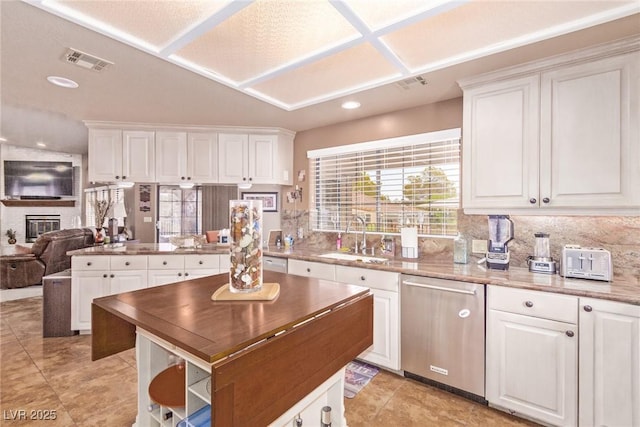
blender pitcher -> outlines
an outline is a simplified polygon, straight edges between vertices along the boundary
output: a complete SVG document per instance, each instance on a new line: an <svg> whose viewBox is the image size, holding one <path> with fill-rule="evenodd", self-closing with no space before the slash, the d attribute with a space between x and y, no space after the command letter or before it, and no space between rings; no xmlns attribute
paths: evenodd
<svg viewBox="0 0 640 427"><path fill-rule="evenodd" d="M550 253L549 234L545 233L534 233L535 238L534 255L534 259L539 260L549 260L551 257Z"/></svg>
<svg viewBox="0 0 640 427"><path fill-rule="evenodd" d="M556 262L551 258L549 239L549 234L540 232L534 234L535 238L534 255L529 257L527 261L529 267L529 271L539 273L543 273L552 274L556 273Z"/></svg>

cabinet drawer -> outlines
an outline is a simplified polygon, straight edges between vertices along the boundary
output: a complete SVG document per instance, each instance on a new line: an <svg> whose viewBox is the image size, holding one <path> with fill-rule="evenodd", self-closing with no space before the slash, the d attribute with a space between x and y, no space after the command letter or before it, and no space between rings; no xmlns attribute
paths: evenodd
<svg viewBox="0 0 640 427"><path fill-rule="evenodd" d="M184 260L184 267L186 270L201 269L219 269L219 255L207 254L203 254L201 255L185 255Z"/></svg>
<svg viewBox="0 0 640 427"><path fill-rule="evenodd" d="M72 270L77 271L93 271L110 270L110 256L72 256Z"/></svg>
<svg viewBox="0 0 640 427"><path fill-rule="evenodd" d="M578 298L571 296L554 294L550 293L510 288L497 286L488 286L488 308L502 311L559 321L569 323L576 324L578 317Z"/></svg>
<svg viewBox="0 0 640 427"><path fill-rule="evenodd" d="M289 259L288 264L288 273L296 275L327 280L335 280L335 267L334 265L315 262L296 260Z"/></svg>
<svg viewBox="0 0 640 427"><path fill-rule="evenodd" d="M398 273L376 270L372 270L363 268L342 266L336 266L336 281L351 284L364 286L375 289L398 292L399 277Z"/></svg>
<svg viewBox="0 0 640 427"><path fill-rule="evenodd" d="M117 256L111 256L110 265L111 270L147 270L147 256L141 255L137 256L131 255L121 255Z"/></svg>
<svg viewBox="0 0 640 427"><path fill-rule="evenodd" d="M148 255L148 269L184 269L184 255Z"/></svg>

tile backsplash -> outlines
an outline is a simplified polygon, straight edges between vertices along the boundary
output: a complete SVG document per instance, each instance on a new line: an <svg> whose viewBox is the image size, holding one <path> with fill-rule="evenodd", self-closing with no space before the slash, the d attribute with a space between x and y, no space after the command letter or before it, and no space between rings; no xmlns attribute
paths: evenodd
<svg viewBox="0 0 640 427"><path fill-rule="evenodd" d="M586 247L603 247L612 253L614 276L616 280L627 280L640 285L640 216L511 216L514 226L514 238L509 244L512 266L527 268L527 258L532 255L535 241L534 232L544 232L549 234L551 254L555 260L560 261L562 247L566 244L576 244ZM337 233L327 232L312 232L309 226L309 211L297 211L285 210L282 214L282 226L284 233L295 236L301 227L305 238L296 240L296 245L307 248L316 248L320 250L334 250ZM488 240L488 224L486 215L465 215L460 211L458 215L458 227L462 235L468 239L468 246L470 251L472 239ZM420 258L452 259L453 243L451 239L439 238L419 238ZM347 235L342 232L343 246L353 246L354 233ZM379 243L381 235L372 234L367 237L368 246ZM400 256L400 237L395 236L396 256ZM471 257L472 262L480 257Z"/></svg>

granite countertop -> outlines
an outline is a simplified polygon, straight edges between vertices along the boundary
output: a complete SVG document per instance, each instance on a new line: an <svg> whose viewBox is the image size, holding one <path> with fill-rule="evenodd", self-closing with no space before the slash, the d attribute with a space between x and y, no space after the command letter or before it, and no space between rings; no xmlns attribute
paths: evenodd
<svg viewBox="0 0 640 427"><path fill-rule="evenodd" d="M297 248L295 249L270 247L264 250L264 255L354 267L361 267L373 270L380 270L429 277L542 291L578 296L598 298L640 305L640 277L615 278L612 282L570 278L566 279L557 274L532 273L524 268L512 267L507 271L491 270L473 261L467 264L454 264L450 255L425 259L416 259L390 258L388 262L379 264L340 260L320 257L320 255L332 251L323 251ZM67 255L147 255L170 254L228 254L229 245L206 244L199 248L179 248L169 243L154 244L150 243L103 245L69 251Z"/></svg>
<svg viewBox="0 0 640 427"><path fill-rule="evenodd" d="M229 245L215 244L211 243L205 244L198 248L180 248L175 246L170 243L116 243L114 244L98 245L80 249L68 251L66 255L137 255L184 254L229 254Z"/></svg>
<svg viewBox="0 0 640 427"><path fill-rule="evenodd" d="M454 264L451 256L429 259L416 259L390 258L388 262L378 264L338 260L318 256L331 251L318 251L306 249L280 249L270 247L264 251L264 255L339 265L362 267L367 269L389 271L420 276L454 280L558 293L563 294L604 299L640 305L640 278L636 277L615 279L611 282L570 278L566 279L557 274L531 273L528 269L513 267L507 271L491 270L486 268L484 264L478 264L473 261L467 264Z"/></svg>

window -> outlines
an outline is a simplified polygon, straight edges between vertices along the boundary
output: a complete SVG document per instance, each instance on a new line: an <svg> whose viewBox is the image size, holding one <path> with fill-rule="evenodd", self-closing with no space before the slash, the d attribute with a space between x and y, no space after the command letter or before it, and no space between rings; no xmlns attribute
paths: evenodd
<svg viewBox="0 0 640 427"><path fill-rule="evenodd" d="M350 221L357 215L366 221L367 231L382 234L400 234L400 227L416 227L420 236L454 236L457 232L457 213L460 203L460 128L443 131L324 149L308 151L313 192L310 221L315 231L344 231Z"/></svg>
<svg viewBox="0 0 640 427"><path fill-rule="evenodd" d="M158 235L158 243L164 243L169 242L171 237L183 235L195 234L199 235L203 234L202 229L202 189L198 186L189 189L182 189L177 186L170 186L160 185L158 188L158 218L159 222Z"/></svg>
<svg viewBox="0 0 640 427"><path fill-rule="evenodd" d="M124 224L124 209L115 209L116 205L124 206L124 193L122 188L108 186L106 187L96 187L85 190L85 197L86 227L96 227L95 209L96 201L104 200L108 201L111 200L112 206L108 213L107 218L118 218L118 224ZM106 222L101 225L106 227Z"/></svg>

